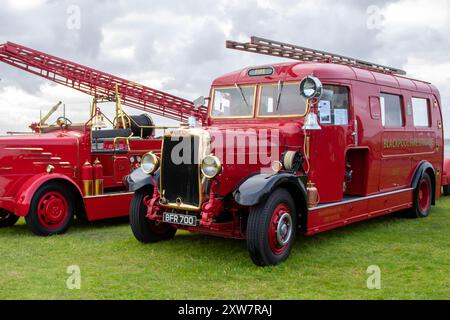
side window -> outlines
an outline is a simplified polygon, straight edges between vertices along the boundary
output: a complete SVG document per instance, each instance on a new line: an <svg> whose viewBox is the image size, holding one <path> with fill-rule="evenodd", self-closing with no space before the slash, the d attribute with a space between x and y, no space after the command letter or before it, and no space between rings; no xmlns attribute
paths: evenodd
<svg viewBox="0 0 450 320"><path fill-rule="evenodd" d="M404 123L403 118L402 97L398 95L395 95L382 93L380 97L381 115L382 123L384 127L389 127L394 128L399 127L403 127Z"/></svg>
<svg viewBox="0 0 450 320"><path fill-rule="evenodd" d="M324 125L348 125L349 121L349 116L348 112L349 106L349 90L347 87L339 86L328 85L324 85L323 93L321 98L319 102L319 115L320 123Z"/></svg>
<svg viewBox="0 0 450 320"><path fill-rule="evenodd" d="M415 128L416 127L429 127L430 125L430 115L429 104L428 99L418 98L412 98L413 119Z"/></svg>

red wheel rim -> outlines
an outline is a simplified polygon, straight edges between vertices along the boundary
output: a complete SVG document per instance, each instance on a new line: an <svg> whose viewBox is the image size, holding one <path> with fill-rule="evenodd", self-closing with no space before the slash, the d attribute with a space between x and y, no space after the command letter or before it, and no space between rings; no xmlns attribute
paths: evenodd
<svg viewBox="0 0 450 320"><path fill-rule="evenodd" d="M269 231L269 244L271 249L274 254L279 255L283 253L288 247L291 240L292 235L293 231L293 226L291 214L291 210L288 205L284 204L279 204L274 211L270 222Z"/></svg>
<svg viewBox="0 0 450 320"><path fill-rule="evenodd" d="M66 221L69 212L69 208L68 203L66 199L61 193L57 192L48 192L39 200L37 211L39 220L43 227L50 229L57 229L63 226Z"/></svg>
<svg viewBox="0 0 450 320"><path fill-rule="evenodd" d="M419 186L418 193L418 201L420 209L422 212L426 212L429 208L431 204L431 185L429 180L427 179L422 179Z"/></svg>

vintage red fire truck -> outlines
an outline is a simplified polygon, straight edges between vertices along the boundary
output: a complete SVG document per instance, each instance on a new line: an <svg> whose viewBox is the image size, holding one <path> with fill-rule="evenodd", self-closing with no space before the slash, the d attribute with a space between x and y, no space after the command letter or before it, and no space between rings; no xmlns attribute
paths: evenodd
<svg viewBox="0 0 450 320"><path fill-rule="evenodd" d="M116 217L128 216L129 206L133 193L129 188L125 178L140 165L141 155L151 150L158 154L161 147L161 138L155 138L156 130L166 128L154 126L152 119L147 113L137 116L129 116L122 110L122 104L143 111L180 121L187 121L191 114L201 118L204 109L194 109L192 102L143 86L133 82L13 43L0 44L0 61L55 82L88 94L94 97L90 115L85 123L72 123L64 114L52 125L45 125L46 121L60 104L54 107L50 113L32 126L32 133L12 133L4 137L0 137L0 228L14 225L20 217L25 217L28 226L35 234L44 236L63 233L69 228L75 215L86 218L91 221ZM115 102L116 110L116 119L110 119L100 110L100 102Z"/></svg>
<svg viewBox="0 0 450 320"><path fill-rule="evenodd" d="M151 152L143 156L142 169L151 175L157 188L149 186L137 190L131 205L130 218L132 231L139 241L149 243L173 238L178 229L231 238L246 239L249 253L255 264L262 266L278 264L288 258L298 231L309 236L356 222L404 210L412 218L424 218L430 214L431 207L441 195L442 185L448 190L448 171L443 171L443 125L439 92L432 84L406 77L404 71L338 55L260 38L253 37L249 43L227 42L229 48L301 61L246 68L220 77L213 82L210 94L208 116L204 128L190 127L173 130L165 134L160 158ZM249 161L262 154L261 146L279 147L270 163Z"/></svg>

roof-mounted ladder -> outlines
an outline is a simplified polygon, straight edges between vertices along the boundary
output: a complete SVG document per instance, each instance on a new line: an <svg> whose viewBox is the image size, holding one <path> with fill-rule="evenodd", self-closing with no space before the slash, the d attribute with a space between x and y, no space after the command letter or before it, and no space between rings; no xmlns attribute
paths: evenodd
<svg viewBox="0 0 450 320"><path fill-rule="evenodd" d="M304 62L311 62L330 63L344 65L388 74L403 75L407 73L403 70L381 65L366 61L340 55L327 52L294 45L252 36L250 42L246 43L242 43L234 41L226 41L226 47L232 49L256 53L283 58L287 58L297 60Z"/></svg>

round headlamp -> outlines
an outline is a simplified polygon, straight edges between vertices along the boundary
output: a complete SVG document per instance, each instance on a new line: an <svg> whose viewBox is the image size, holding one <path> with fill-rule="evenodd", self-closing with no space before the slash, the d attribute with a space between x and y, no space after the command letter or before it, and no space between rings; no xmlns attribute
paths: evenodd
<svg viewBox="0 0 450 320"><path fill-rule="evenodd" d="M222 172L222 165L219 159L215 156L209 155L204 158L201 165L201 170L204 176L207 178L211 179L215 177Z"/></svg>
<svg viewBox="0 0 450 320"><path fill-rule="evenodd" d="M311 99L318 98L322 95L323 87L322 83L321 82L318 78L311 76L307 76L309 77L304 78L301 83L300 86L300 92L303 97L307 99Z"/></svg>
<svg viewBox="0 0 450 320"><path fill-rule="evenodd" d="M141 166L142 169L145 173L150 175L155 173L158 170L159 166L159 160L157 156L151 152L149 152L142 157Z"/></svg>

